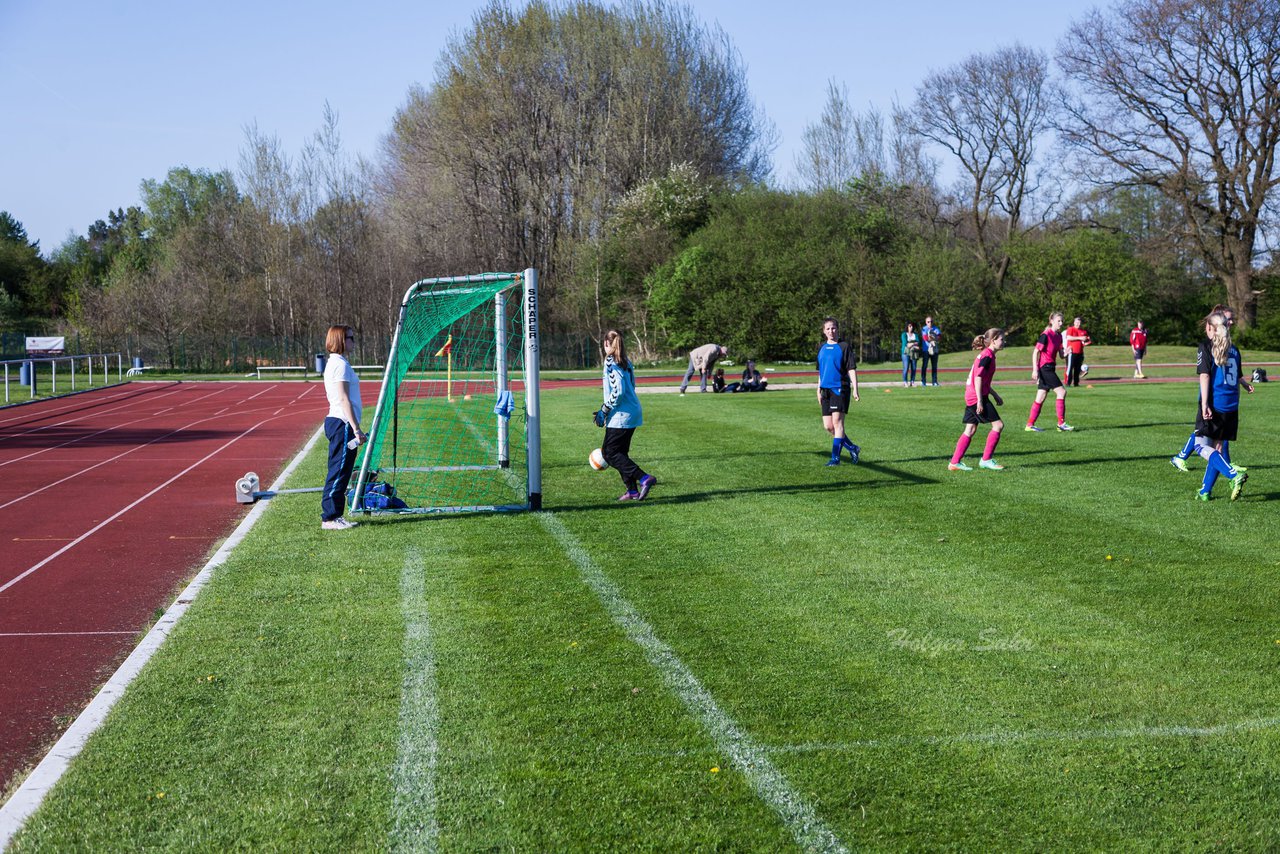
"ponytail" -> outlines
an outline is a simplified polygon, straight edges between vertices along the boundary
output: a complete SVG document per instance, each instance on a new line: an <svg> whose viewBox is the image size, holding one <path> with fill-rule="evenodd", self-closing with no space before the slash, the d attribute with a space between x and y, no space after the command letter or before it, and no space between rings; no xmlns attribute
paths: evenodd
<svg viewBox="0 0 1280 854"><path fill-rule="evenodd" d="M974 338L971 346L973 350L979 351L988 347L998 338L1002 338L1005 334L1003 329L994 327L989 329L984 333Z"/></svg>

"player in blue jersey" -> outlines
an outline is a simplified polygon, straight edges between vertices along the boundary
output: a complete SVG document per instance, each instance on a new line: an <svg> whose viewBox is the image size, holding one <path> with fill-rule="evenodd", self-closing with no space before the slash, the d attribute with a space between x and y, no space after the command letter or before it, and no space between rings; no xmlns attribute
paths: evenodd
<svg viewBox="0 0 1280 854"><path fill-rule="evenodd" d="M1192 455L1198 453L1197 446L1199 439L1194 427L1181 450L1171 458L1171 464L1181 472L1191 472L1186 462ZM1234 326L1234 313L1231 308L1219 303L1210 311L1210 315L1215 314L1220 314L1224 317L1228 330ZM1229 442L1223 442L1220 452L1229 464L1231 458ZM1199 353L1196 361L1208 364L1212 361L1211 355L1201 360ZM1201 343L1200 348L1203 349L1210 346L1207 336ZM1247 383L1242 383L1249 393L1253 393L1253 387ZM1199 397L1196 408L1199 413Z"/></svg>
<svg viewBox="0 0 1280 854"><path fill-rule="evenodd" d="M1197 450L1207 463L1202 487L1196 495L1201 501L1208 501L1213 487L1220 474L1231 480L1231 500L1237 500L1247 479L1246 469L1232 465L1222 452L1227 442L1236 440L1238 425L1239 389L1242 385L1251 393L1252 387L1242 379L1241 355L1231 341L1229 324L1223 313L1215 312L1205 318L1205 339L1198 348L1196 368L1200 387L1200 399L1196 422Z"/></svg>
<svg viewBox="0 0 1280 854"><path fill-rule="evenodd" d="M851 400L859 401L856 359L849 344L840 340L838 323L834 317L826 317L822 329L825 341L819 349L817 356L818 384L818 398L825 428L832 438L831 456L827 466L839 465L842 450L848 450L851 463L858 463L861 449L846 437L844 424Z"/></svg>

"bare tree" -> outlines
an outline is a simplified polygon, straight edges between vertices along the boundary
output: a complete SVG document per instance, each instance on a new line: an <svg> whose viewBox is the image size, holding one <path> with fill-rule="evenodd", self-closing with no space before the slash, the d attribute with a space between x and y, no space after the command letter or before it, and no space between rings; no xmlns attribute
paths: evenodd
<svg viewBox="0 0 1280 854"><path fill-rule="evenodd" d="M914 134L944 148L956 159L961 171L962 220L979 258L992 269L995 287L1002 285L1011 261L1004 244L1023 229L1024 214L1038 183L1035 168L1036 144L1048 127L1048 60L1042 52L1017 45L987 55L975 54L954 67L930 74L918 88L916 101L906 114Z"/></svg>
<svg viewBox="0 0 1280 854"><path fill-rule="evenodd" d="M795 159L796 170L803 185L813 191L842 188L857 175L857 116L850 103L846 86L830 81L828 85L828 96L822 115L816 123L806 127L802 133L802 146Z"/></svg>
<svg viewBox="0 0 1280 854"><path fill-rule="evenodd" d="M1112 186L1149 186L1177 203L1182 211L1185 236L1225 286L1243 328L1256 321L1255 261L1266 243L1265 222L1270 195L1276 187L1275 158L1280 136L1280 0L1127 0L1107 14L1096 11L1072 27L1059 50L1058 62L1080 91L1064 102L1063 139L1104 167L1102 178Z"/></svg>

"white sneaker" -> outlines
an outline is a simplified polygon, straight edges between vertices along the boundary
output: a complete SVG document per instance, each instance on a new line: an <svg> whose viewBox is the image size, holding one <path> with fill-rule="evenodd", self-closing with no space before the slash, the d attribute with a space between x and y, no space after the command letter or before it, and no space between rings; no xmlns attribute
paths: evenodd
<svg viewBox="0 0 1280 854"><path fill-rule="evenodd" d="M338 517L337 519L322 521L321 527L325 530L344 530L356 527L358 523L349 521L343 517Z"/></svg>

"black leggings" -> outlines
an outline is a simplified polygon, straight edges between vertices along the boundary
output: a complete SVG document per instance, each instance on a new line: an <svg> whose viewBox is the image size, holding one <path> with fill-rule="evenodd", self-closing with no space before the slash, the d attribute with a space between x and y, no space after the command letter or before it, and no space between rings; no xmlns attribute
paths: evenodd
<svg viewBox="0 0 1280 854"><path fill-rule="evenodd" d="M606 461L617 470L626 488L631 491L637 490L639 480L645 474L629 456L630 444L636 428L606 428L604 441L601 450Z"/></svg>
<svg viewBox="0 0 1280 854"><path fill-rule="evenodd" d="M1083 354L1068 353L1067 358L1068 367L1065 385L1078 387L1082 375L1081 370L1084 360Z"/></svg>

